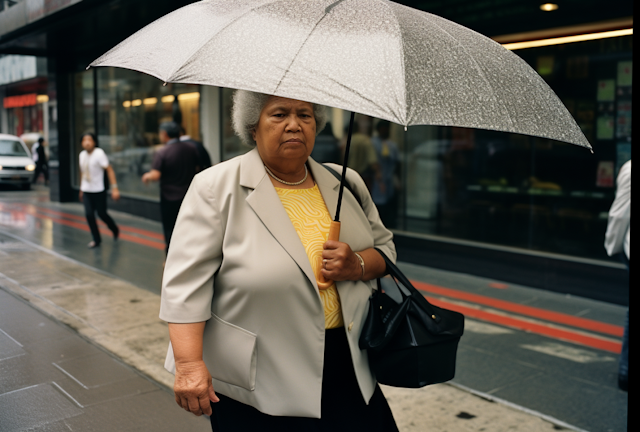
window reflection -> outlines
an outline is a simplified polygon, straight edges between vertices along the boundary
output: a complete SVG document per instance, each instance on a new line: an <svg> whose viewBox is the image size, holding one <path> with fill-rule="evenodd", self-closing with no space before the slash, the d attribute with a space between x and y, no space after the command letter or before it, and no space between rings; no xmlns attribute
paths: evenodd
<svg viewBox="0 0 640 432"><path fill-rule="evenodd" d="M410 126L405 133L403 126L391 124L389 139L396 143L400 153L397 215L395 228L404 231L575 256L609 260L603 247L608 211L614 197L615 178L621 165L631 158L631 103L632 85L631 36L521 50L515 52L539 72L564 103L594 148L594 154L581 147L541 138L486 130L433 126ZM233 133L230 116L232 89L222 89L223 159L229 159L250 150ZM345 145L349 113L332 108L331 118L334 135ZM356 123L366 129L372 127L375 139L378 119L357 115Z"/></svg>
<svg viewBox="0 0 640 432"><path fill-rule="evenodd" d="M186 134L200 141L199 86L184 84L168 84L164 87L162 82L153 77L129 70L116 68L101 68L76 74L75 79L75 130L74 177L75 185L79 184L78 175L77 156L81 150L80 139L83 132L97 130L99 145L105 150L116 173L119 189L123 195L159 200L159 183L144 185L140 179L142 174L150 170L154 152L162 146L158 134L159 125L166 121L176 121L184 127ZM94 116L94 73L97 84L97 115Z"/></svg>

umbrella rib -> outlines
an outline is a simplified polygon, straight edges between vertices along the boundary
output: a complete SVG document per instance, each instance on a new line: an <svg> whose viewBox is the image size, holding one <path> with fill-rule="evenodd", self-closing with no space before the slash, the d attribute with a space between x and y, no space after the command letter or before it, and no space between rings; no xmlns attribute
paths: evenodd
<svg viewBox="0 0 640 432"><path fill-rule="evenodd" d="M461 43L447 31L443 28L436 22L432 23L452 40L460 46L462 50L468 54L468 58L475 64L477 69L480 73L482 77L489 87L493 90L491 83L487 78L484 70L480 66L473 56L471 56L465 46ZM495 97L495 92L493 92L494 98L498 103L502 104L507 114L507 117L511 125L512 129L515 129L515 125L508 108L499 98Z"/></svg>
<svg viewBox="0 0 640 432"><path fill-rule="evenodd" d="M398 39L401 46L400 49L402 54L401 56L401 60L402 78L403 76L406 84L405 50L404 38L402 36L402 32L399 20L394 10L391 6L391 2L387 0L378 0L378 2L384 4L388 9L394 17L395 19L400 36ZM408 106L407 102L407 98L406 85L402 87L403 91L402 97L404 108L402 113L404 118L404 122L405 130L408 125L407 110Z"/></svg>
<svg viewBox="0 0 640 432"><path fill-rule="evenodd" d="M318 20L314 26L310 31L305 39L292 59L290 63L284 72L275 88L273 92L275 94L298 56L304 46L309 39L312 34L318 26L324 19L328 14L326 11L325 14Z"/></svg>
<svg viewBox="0 0 640 432"><path fill-rule="evenodd" d="M234 24L239 20L243 18L250 13L263 6L270 3L275 3L284 1L286 0L279 0L275 1L271 0L265 0L260 4L252 7L239 15L228 23L214 34L202 45L194 49L194 50L185 61L169 74L168 78L165 82L171 82L171 77L193 58L202 48L205 45L227 28Z"/></svg>

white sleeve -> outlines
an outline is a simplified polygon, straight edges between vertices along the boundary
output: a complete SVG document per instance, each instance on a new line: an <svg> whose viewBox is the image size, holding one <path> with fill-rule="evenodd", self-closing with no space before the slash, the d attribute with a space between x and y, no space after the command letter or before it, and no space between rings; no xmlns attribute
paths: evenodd
<svg viewBox="0 0 640 432"><path fill-rule="evenodd" d="M609 256L622 252L625 240L629 236L630 226L631 192L631 162L629 161L621 167L616 183L617 185L616 195L609 213L607 229L605 236L605 248Z"/></svg>
<svg viewBox="0 0 640 432"><path fill-rule="evenodd" d="M109 166L109 162L108 158L106 154L103 150L100 149L99 157L98 162L100 166L104 169L105 169Z"/></svg>

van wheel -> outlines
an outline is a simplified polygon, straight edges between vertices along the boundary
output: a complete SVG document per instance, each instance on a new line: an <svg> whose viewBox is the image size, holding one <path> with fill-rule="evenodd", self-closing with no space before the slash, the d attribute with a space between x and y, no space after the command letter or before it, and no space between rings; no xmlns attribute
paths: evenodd
<svg viewBox="0 0 640 432"><path fill-rule="evenodd" d="M23 183L21 186L21 190L27 191L31 189L31 183Z"/></svg>

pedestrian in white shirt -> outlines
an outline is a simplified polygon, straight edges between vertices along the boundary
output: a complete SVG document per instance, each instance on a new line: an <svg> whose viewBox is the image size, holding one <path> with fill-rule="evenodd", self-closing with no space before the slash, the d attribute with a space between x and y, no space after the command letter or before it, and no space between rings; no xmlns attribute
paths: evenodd
<svg viewBox="0 0 640 432"><path fill-rule="evenodd" d="M88 248L94 248L99 246L101 242L100 232L98 228L95 213L104 221L112 232L115 241L119 235L119 229L114 221L107 213L107 195L104 182L104 174L106 170L110 182L112 198L117 201L121 196L116 182L115 173L109 162L107 155L102 149L98 147L96 136L92 133L85 133L82 137L82 146L84 150L80 153L79 158L81 177L81 183L79 197L85 208L85 215L90 228L93 240L88 244Z"/></svg>
<svg viewBox="0 0 640 432"><path fill-rule="evenodd" d="M631 160L628 160L621 168L616 181L617 188L615 198L610 210L609 215L607 229L605 236L605 248L609 256L620 253L623 261L629 270L630 266L630 236L631 192ZM619 362L618 381L618 385L620 389L627 391L628 387L628 369L629 365L628 361L629 343L629 312L627 309L626 319L623 336L623 344Z"/></svg>

